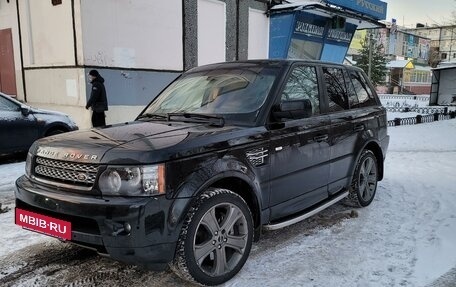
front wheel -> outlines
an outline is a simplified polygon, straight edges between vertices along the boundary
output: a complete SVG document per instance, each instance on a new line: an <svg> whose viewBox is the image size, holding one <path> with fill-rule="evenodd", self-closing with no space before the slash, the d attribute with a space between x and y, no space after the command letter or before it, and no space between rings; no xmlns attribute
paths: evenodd
<svg viewBox="0 0 456 287"><path fill-rule="evenodd" d="M377 187L378 177L378 169L377 160L375 156L372 151L368 150L364 150L361 155L356 166L349 195L347 200L350 205L360 207L364 207L369 205L373 200L375 196Z"/></svg>
<svg viewBox="0 0 456 287"><path fill-rule="evenodd" d="M201 194L188 213L180 235L172 268L181 278L207 285L216 285L224 283L236 275L243 266L249 255L251 248L253 236L253 221L251 213L247 204L240 196L229 190L217 188L212 188Z"/></svg>

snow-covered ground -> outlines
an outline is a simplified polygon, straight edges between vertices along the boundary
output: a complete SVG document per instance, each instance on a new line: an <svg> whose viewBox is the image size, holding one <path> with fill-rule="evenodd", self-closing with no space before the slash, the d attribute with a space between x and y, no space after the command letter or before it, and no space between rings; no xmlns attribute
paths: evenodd
<svg viewBox="0 0 456 287"><path fill-rule="evenodd" d="M0 256L14 252L26 246L40 242L49 239L42 235L28 232L17 228L14 224L14 183L17 178L24 173L25 164L24 162L0 165L0 203L3 209L8 209L11 211L0 214L0 226L6 229L2 230L8 230L8 232L0 232Z"/></svg>
<svg viewBox="0 0 456 287"><path fill-rule="evenodd" d="M351 208L338 204L307 220L281 230L264 233L260 241L254 245L250 256L241 272L224 286L414 286L427 286L439 279L443 286L455 286L454 276L448 276L456 266L456 191L455 185L456 157L456 119L411 126L393 127L389 129L391 140L385 164L385 179L379 183L376 198L370 206L353 212ZM83 250L47 237L24 230L14 225L14 212L11 210L0 215L0 225L4 231L0 233L0 285L13 286L128 286L162 286L189 285L179 279L171 272L160 272L144 271L96 256L88 256ZM13 194L13 181L23 173L24 162L0 165L0 203L14 209ZM44 261L42 264L30 262Z"/></svg>

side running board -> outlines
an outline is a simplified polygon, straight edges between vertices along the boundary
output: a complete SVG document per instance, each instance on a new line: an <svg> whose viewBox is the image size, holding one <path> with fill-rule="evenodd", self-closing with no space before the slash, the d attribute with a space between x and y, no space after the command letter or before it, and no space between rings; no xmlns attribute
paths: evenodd
<svg viewBox="0 0 456 287"><path fill-rule="evenodd" d="M306 213L294 218L289 219L289 220L273 224L264 225L263 228L266 230L276 230L294 224L310 217L316 214L334 204L338 202L348 196L349 192L347 191L343 193L334 198L319 205L314 209Z"/></svg>

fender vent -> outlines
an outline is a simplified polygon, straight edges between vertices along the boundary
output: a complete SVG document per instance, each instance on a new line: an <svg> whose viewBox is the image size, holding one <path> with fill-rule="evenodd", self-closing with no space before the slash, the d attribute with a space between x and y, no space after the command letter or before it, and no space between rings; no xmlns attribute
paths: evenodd
<svg viewBox="0 0 456 287"><path fill-rule="evenodd" d="M262 147L258 148L257 148L250 150L249 149L246 153L246 156L247 158L251 163L254 167L260 166L266 163L266 159L268 156L268 150Z"/></svg>

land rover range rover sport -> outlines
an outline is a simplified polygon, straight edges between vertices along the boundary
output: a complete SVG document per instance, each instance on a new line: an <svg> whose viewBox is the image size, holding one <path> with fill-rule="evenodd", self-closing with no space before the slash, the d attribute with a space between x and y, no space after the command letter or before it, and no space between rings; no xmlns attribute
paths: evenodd
<svg viewBox="0 0 456 287"><path fill-rule="evenodd" d="M229 280L241 269L248 257L253 241L259 239L262 230L278 229L300 221L343 199L350 204L363 207L369 205L374 198L378 182L383 178L383 164L388 144L386 113L367 77L360 69L315 61L265 60L214 64L196 68L184 73L159 94L134 121L50 137L36 141L29 151L26 164L26 174L16 181L16 224L40 232L93 249L114 259L159 270L169 266L185 279L207 285L216 285Z"/></svg>

